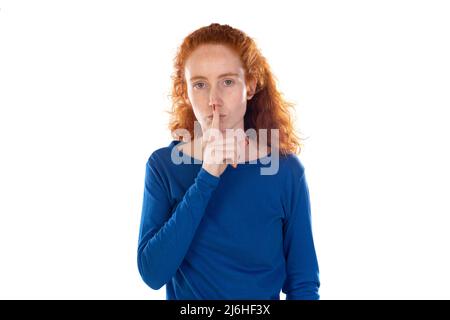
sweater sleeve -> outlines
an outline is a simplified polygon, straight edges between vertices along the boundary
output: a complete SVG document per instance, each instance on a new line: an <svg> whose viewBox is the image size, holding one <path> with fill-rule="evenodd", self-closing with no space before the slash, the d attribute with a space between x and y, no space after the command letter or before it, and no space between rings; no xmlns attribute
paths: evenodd
<svg viewBox="0 0 450 320"><path fill-rule="evenodd" d="M302 172L299 180L293 182L288 193L288 202L285 222L283 227L284 235L284 250L286 262L286 271L287 275L282 290L286 295L286 300L319 300L319 295L318 290L320 285L319 276L319 269L314 244L312 230L309 190L304 172Z"/></svg>
<svg viewBox="0 0 450 320"><path fill-rule="evenodd" d="M158 158L153 154L149 159L146 165L145 183L137 254L138 268L141 276L145 283L153 289L158 290L170 280L181 264L188 250L198 226L203 216L210 198L220 179L201 168L193 184L189 187L181 201L173 205L170 201L165 186L168 182L163 177L158 170Z"/></svg>

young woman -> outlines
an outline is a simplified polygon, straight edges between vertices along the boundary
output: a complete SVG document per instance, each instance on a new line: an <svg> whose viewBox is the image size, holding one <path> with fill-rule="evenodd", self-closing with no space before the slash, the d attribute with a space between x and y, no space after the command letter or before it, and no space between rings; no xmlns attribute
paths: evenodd
<svg viewBox="0 0 450 320"><path fill-rule="evenodd" d="M174 63L171 121L169 127L175 139L167 146L152 152L146 164L145 183L137 258L139 271L145 283L156 290L166 285L166 299L279 299L281 289L286 295L286 299L319 299L319 268L313 241L309 193L303 166L297 156L301 145L293 127L289 110L292 104L284 101L278 90L268 64L253 40L241 31L229 26L215 23L195 31L186 37L178 50ZM276 160L276 169L268 170L268 163L272 167Z"/></svg>

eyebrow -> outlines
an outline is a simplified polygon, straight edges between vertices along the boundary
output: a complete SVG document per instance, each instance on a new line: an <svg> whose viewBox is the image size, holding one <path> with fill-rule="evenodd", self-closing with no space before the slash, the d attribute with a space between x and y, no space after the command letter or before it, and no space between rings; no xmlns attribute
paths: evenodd
<svg viewBox="0 0 450 320"><path fill-rule="evenodd" d="M238 77L240 75L237 73L227 72L229 73L225 73L218 76L218 78L221 78L227 76L234 76ZM203 76L193 76L195 77L191 77L190 81L193 81L199 79L206 79L207 81L207 78Z"/></svg>

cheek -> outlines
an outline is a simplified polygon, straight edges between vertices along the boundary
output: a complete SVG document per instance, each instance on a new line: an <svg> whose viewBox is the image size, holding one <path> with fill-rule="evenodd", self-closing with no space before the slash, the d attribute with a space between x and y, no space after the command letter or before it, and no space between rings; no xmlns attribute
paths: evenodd
<svg viewBox="0 0 450 320"><path fill-rule="evenodd" d="M245 91L240 89L238 90L233 90L233 92L229 94L229 99L228 104L232 110L236 112L236 113L240 113L244 112L245 114L247 99L246 101Z"/></svg>
<svg viewBox="0 0 450 320"><path fill-rule="evenodd" d="M194 93L192 90L188 89L187 94L188 92L188 96L189 102L192 108L194 113L197 117L202 113L201 108L203 104L202 105L202 100L199 94Z"/></svg>
<svg viewBox="0 0 450 320"><path fill-rule="evenodd" d="M235 89L233 93L234 100L238 103L245 106L246 104L246 91L244 86L238 86L240 87Z"/></svg>
<svg viewBox="0 0 450 320"><path fill-rule="evenodd" d="M190 99L191 103L192 110L197 120L198 121L203 124L205 117L207 117L209 115L209 111L204 107L208 105L199 100L194 98L195 99Z"/></svg>
<svg viewBox="0 0 450 320"><path fill-rule="evenodd" d="M207 103L207 97L203 94L199 92L190 91L189 94L189 98L192 105L198 109L202 107L205 103L205 100Z"/></svg>
<svg viewBox="0 0 450 320"><path fill-rule="evenodd" d="M193 108L193 111L195 116L197 120L197 121L202 122L203 122L203 118L204 120L205 115L204 111L203 111L198 108Z"/></svg>

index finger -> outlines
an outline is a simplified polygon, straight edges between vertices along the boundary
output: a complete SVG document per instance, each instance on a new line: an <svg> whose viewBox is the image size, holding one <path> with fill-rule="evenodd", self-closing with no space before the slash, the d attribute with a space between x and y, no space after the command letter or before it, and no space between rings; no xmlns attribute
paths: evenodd
<svg viewBox="0 0 450 320"><path fill-rule="evenodd" d="M220 114L216 106L213 103L213 117L212 119L211 128L216 128L214 129L220 130Z"/></svg>
<svg viewBox="0 0 450 320"><path fill-rule="evenodd" d="M213 103L213 115L212 120L210 126L206 131L204 135L203 143L205 144L209 141L214 137L217 138L218 133L220 130L220 114L217 107Z"/></svg>

